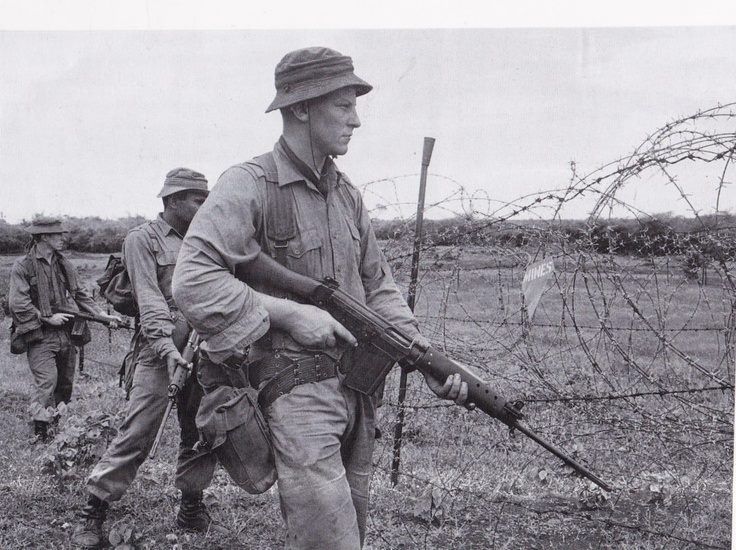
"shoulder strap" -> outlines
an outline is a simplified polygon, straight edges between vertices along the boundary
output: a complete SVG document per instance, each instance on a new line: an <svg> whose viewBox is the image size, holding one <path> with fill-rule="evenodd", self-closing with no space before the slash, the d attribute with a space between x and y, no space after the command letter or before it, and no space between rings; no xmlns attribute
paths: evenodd
<svg viewBox="0 0 736 550"><path fill-rule="evenodd" d="M45 274L38 269L37 258L29 256L26 257L25 266L28 270L30 280L29 283L32 289L34 285L30 282L35 279L35 291L37 302L36 307L40 310L42 317L47 317L53 314L50 303L49 288L49 282Z"/></svg>
<svg viewBox="0 0 736 550"><path fill-rule="evenodd" d="M72 295L76 295L76 293L79 287L79 283L76 270L71 262L67 258L60 256L58 260L59 265L63 272L66 278L69 289Z"/></svg>
<svg viewBox="0 0 736 550"><path fill-rule="evenodd" d="M266 233L274 242L274 258L282 265L286 265L286 253L288 242L296 236L296 222L294 214L294 198L291 186L279 186L277 169L272 152L254 158L245 164L258 167L263 171L266 182L266 206L265 211Z"/></svg>
<svg viewBox="0 0 736 550"><path fill-rule="evenodd" d="M34 260L27 254L21 261L21 263L28 274L29 278L36 277L36 264Z"/></svg>
<svg viewBox="0 0 736 550"><path fill-rule="evenodd" d="M162 252L165 248L165 243L166 237L163 232L156 220L148 224L146 227L148 235L152 238L152 241L155 248L154 252Z"/></svg>

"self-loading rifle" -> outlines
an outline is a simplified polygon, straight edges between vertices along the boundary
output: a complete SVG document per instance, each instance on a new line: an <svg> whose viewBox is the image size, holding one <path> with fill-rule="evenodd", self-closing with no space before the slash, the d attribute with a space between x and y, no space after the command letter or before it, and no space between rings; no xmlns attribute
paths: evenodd
<svg viewBox="0 0 736 550"><path fill-rule="evenodd" d="M53 308L54 313L60 313L73 315L75 318L98 323L105 325L109 327L112 323L111 319L89 313L62 307ZM123 320L116 323L118 328L123 328L131 330L135 330L133 324L127 320Z"/></svg>
<svg viewBox="0 0 736 550"><path fill-rule="evenodd" d="M522 402L505 400L491 385L468 368L447 357L430 346L418 342L386 319L340 289L338 283L329 277L321 281L293 272L262 252L253 261L237 266L234 275L248 284L264 284L292 294L296 298L313 304L327 311L354 335L360 345L354 350L353 365L359 364L361 368L352 368L347 372L343 383L348 387L362 393L370 395L378 388L395 363L400 363L416 369L443 383L449 375L459 374L468 386L468 403L473 403L477 408L507 425L513 431L519 431L556 456L578 473L587 478L606 491L610 491L611 487L596 475L558 448L543 439L523 423Z"/></svg>
<svg viewBox="0 0 736 550"><path fill-rule="evenodd" d="M190 375L193 369L193 363L194 357L199 347L200 340L196 331L192 330L185 346L181 353L182 357L186 363L185 365L178 364L170 381L168 388L168 401L166 409L153 444L149 453L149 458L155 458L156 453L162 437L167 420L175 403L177 402L178 397Z"/></svg>

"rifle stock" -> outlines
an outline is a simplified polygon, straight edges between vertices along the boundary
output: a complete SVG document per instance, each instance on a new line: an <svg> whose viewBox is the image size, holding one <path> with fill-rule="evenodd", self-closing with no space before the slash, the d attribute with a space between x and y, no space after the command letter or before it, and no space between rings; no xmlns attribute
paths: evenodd
<svg viewBox="0 0 736 550"><path fill-rule="evenodd" d="M287 291L326 310L349 330L359 342L357 353L360 357L360 368L353 368L347 373L344 381L345 385L362 393L372 394L395 363L407 364L441 382L453 374L459 374L468 387L468 403L474 403L477 408L507 425L510 429L519 431L553 454L581 475L587 478L606 491L611 491L611 487L588 469L542 438L522 423L522 401L510 402L497 393L491 385L468 368L450 359L431 347L422 346L397 327L340 289L336 281L328 278L321 282L289 270L262 252L252 262L236 267L235 276L247 284L264 283L281 290Z"/></svg>

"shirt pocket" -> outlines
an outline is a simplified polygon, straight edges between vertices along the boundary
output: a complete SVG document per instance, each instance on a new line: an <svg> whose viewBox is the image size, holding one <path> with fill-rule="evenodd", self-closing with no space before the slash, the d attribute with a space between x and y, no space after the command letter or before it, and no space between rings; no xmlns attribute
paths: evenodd
<svg viewBox="0 0 736 550"><path fill-rule="evenodd" d="M160 266L171 266L175 265L177 258L178 254L174 251L167 250L157 253L157 264Z"/></svg>
<svg viewBox="0 0 736 550"><path fill-rule="evenodd" d="M348 228L349 233L351 237L351 244L357 270L360 271L360 267L362 258L361 237L358 229L353 220L349 218L346 218L346 224Z"/></svg>
<svg viewBox="0 0 736 550"><path fill-rule="evenodd" d="M171 308L175 307L172 296L171 285L174 270L178 255L176 251L167 250L156 253L157 273L158 286L167 302L168 306Z"/></svg>
<svg viewBox="0 0 736 550"><path fill-rule="evenodd" d="M304 231L296 237L289 240L286 246L286 262L289 269L298 273L319 279L323 277L322 247L323 245L322 240L316 229L309 229Z"/></svg>

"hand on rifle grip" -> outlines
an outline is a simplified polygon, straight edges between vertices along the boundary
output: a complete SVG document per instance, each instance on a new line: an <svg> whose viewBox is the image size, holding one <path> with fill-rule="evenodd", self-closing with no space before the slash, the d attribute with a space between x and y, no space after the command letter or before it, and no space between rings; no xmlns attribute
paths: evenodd
<svg viewBox="0 0 736 550"><path fill-rule="evenodd" d="M55 313L49 317L43 318L42 317L42 321L49 325L58 327L63 325L74 318L74 314L64 313Z"/></svg>
<svg viewBox="0 0 736 550"><path fill-rule="evenodd" d="M302 304L295 304L295 309L286 322L286 329L294 340L305 346L315 348L328 348L337 346L342 340L353 346L357 345L357 340L347 329L326 311L315 306Z"/></svg>
<svg viewBox="0 0 736 550"><path fill-rule="evenodd" d="M177 366L187 367L187 363L186 361L177 350L174 350L169 352L166 356L166 362L169 379L170 383L173 383L175 379L175 375Z"/></svg>

